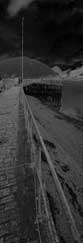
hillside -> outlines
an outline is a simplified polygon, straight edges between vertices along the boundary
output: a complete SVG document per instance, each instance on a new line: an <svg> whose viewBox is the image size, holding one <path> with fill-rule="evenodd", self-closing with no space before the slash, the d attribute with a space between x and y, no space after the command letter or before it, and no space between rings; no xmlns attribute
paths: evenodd
<svg viewBox="0 0 83 243"><path fill-rule="evenodd" d="M49 75L53 75L54 76L55 74L48 66L40 62L35 60L36 59L31 59L27 57L24 57L24 78L35 78L44 77ZM0 61L0 73L2 73L2 75L6 73L10 76L13 74L15 74L17 76L21 76L21 57L17 57L13 58L7 59Z"/></svg>

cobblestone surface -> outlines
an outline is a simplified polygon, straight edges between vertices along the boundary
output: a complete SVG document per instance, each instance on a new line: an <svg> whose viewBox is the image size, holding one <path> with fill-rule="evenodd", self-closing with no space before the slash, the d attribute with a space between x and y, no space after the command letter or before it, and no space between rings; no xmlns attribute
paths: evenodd
<svg viewBox="0 0 83 243"><path fill-rule="evenodd" d="M38 192L39 188L37 179L36 184L37 184L35 187L35 183L32 169L30 167L31 159L30 148L30 144L27 138L27 134L25 126L25 122L24 111L22 103L19 99L19 95L20 89L19 87L12 87L11 89L0 94L0 243L32 243L30 242L36 243L40 242L40 237L42 242L52 242L50 233L48 233L48 223L46 218L45 222L39 223L39 227L37 220L37 205L36 196L38 196Z"/></svg>
<svg viewBox="0 0 83 243"><path fill-rule="evenodd" d="M17 189L15 174L13 168L11 171L11 167L15 166L16 160L16 148L17 142L16 144L17 138L17 128L18 114L19 94L19 88L17 87L4 92L0 96L0 239L2 239L2 242L18 242L19 234L19 227L16 226L19 225L19 217L18 208L15 201L14 197L14 193Z"/></svg>
<svg viewBox="0 0 83 243"><path fill-rule="evenodd" d="M0 94L0 242L9 243L16 243L29 242L35 240L39 237L34 228L35 214L35 207L33 179L31 170L29 168L25 168L26 161L28 156L28 162L30 162L29 150L26 149L27 143L27 139L24 120L23 111L22 107L19 103L19 87L14 87Z"/></svg>

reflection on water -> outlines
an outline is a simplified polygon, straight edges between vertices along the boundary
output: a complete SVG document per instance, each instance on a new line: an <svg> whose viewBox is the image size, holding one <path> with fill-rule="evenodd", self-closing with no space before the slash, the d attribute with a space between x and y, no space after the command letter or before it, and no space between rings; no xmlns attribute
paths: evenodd
<svg viewBox="0 0 83 243"><path fill-rule="evenodd" d="M83 81L64 81L63 84L62 99L62 105L60 111L63 112L68 115L71 116L81 119L83 119Z"/></svg>

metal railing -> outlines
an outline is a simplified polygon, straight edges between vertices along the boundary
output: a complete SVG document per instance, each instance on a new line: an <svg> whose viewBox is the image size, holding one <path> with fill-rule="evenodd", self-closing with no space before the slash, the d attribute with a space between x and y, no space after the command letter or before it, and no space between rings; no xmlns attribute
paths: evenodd
<svg viewBox="0 0 83 243"><path fill-rule="evenodd" d="M47 149L43 139L41 135L36 121L33 114L29 103L22 87L21 86L20 95L20 99L22 103L24 108L25 122L27 131L30 137L31 146L32 162L33 160L32 167L35 167L37 174L40 186L39 197L39 212L41 215L41 193L43 198L45 209L45 210L49 223L49 217L47 208L46 203L45 193L44 191L42 179L42 169L41 162L42 164L41 151L45 152L44 153L45 157L50 169L54 182L55 185L62 203L63 207L65 211L66 216L67 216L70 227L74 241L80 243L81 243L80 235L76 226L72 213L65 195L59 180L53 164ZM33 131L34 129L37 136L37 140L38 150L37 148L38 154L38 159L37 157L35 149L35 147L33 139ZM58 242L58 238L56 236L56 242ZM49 227L50 229L50 224ZM53 242L55 242L54 240Z"/></svg>

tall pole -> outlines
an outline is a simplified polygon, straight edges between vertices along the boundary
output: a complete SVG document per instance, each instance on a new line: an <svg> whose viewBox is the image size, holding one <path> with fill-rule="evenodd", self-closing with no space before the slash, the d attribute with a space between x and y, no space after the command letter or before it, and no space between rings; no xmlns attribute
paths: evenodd
<svg viewBox="0 0 83 243"><path fill-rule="evenodd" d="M23 49L24 45L23 47L24 43L24 17L22 17L22 84L23 82L23 58L24 52L23 54Z"/></svg>

